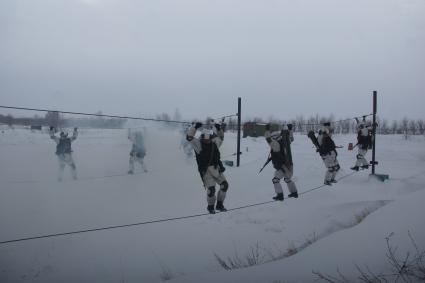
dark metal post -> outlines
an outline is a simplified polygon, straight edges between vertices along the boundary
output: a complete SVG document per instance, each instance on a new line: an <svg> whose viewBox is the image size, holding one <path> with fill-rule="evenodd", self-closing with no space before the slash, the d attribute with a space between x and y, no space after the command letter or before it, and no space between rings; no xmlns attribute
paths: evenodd
<svg viewBox="0 0 425 283"><path fill-rule="evenodd" d="M241 166L240 165L240 152L241 134L241 99L239 96L238 101L238 125L237 142L237 167Z"/></svg>
<svg viewBox="0 0 425 283"><path fill-rule="evenodd" d="M376 144L376 122L377 104L377 91L373 91L373 119L372 138L372 175L375 175L375 168L376 160L375 162Z"/></svg>

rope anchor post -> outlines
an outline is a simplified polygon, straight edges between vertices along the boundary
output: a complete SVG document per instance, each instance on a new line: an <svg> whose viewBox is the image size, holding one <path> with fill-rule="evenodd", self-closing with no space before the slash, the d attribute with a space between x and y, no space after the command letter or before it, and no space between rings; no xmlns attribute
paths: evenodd
<svg viewBox="0 0 425 283"><path fill-rule="evenodd" d="M375 171L375 165L378 165L378 160L377 162L375 158L376 156L376 129L377 125L376 121L377 107L377 91L373 91L373 114L372 135L372 161L370 161L370 163L372 167L372 171L370 175L374 177L383 182L388 179L389 179L389 175L387 174L376 174Z"/></svg>

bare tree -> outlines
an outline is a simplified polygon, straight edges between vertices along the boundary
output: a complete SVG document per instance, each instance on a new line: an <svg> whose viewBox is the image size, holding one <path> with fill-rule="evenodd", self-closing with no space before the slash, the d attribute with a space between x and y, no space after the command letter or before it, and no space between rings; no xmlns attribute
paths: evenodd
<svg viewBox="0 0 425 283"><path fill-rule="evenodd" d="M178 108L176 108L173 116L173 120L177 121L181 121L182 120L182 116Z"/></svg>
<svg viewBox="0 0 425 283"><path fill-rule="evenodd" d="M408 128L411 134L414 135L416 134L416 128L417 130L416 121L412 120L410 120L408 124Z"/></svg>
<svg viewBox="0 0 425 283"><path fill-rule="evenodd" d="M12 115L10 114L8 114L5 119L6 124L10 127L12 127L14 119Z"/></svg>
<svg viewBox="0 0 425 283"><path fill-rule="evenodd" d="M227 124L226 129L228 130L235 131L237 128L237 120L232 118L229 118L227 122Z"/></svg>
<svg viewBox="0 0 425 283"><path fill-rule="evenodd" d="M169 114L164 112L165 113L157 114L156 116L157 120L159 120L170 121L171 119Z"/></svg>
<svg viewBox="0 0 425 283"><path fill-rule="evenodd" d="M301 115L296 117L296 122L294 124L295 127L299 132L304 133L306 132L306 121L303 115Z"/></svg>
<svg viewBox="0 0 425 283"><path fill-rule="evenodd" d="M407 117L404 117L401 122L401 129L405 139L407 139L409 135L408 130L409 130L408 127L409 121Z"/></svg>
<svg viewBox="0 0 425 283"><path fill-rule="evenodd" d="M61 125L60 120L60 113L57 111L48 111L45 116L45 120L47 124L48 125L57 128Z"/></svg>
<svg viewBox="0 0 425 283"><path fill-rule="evenodd" d="M417 121L417 122L419 134L423 135L425 131L425 125L424 120L420 119L418 120Z"/></svg>
<svg viewBox="0 0 425 283"><path fill-rule="evenodd" d="M391 128L392 134L397 134L398 128L398 123L395 119L392 123Z"/></svg>
<svg viewBox="0 0 425 283"><path fill-rule="evenodd" d="M306 130L309 131L315 131L317 127L316 126L316 125L318 122L314 116L310 116L307 121Z"/></svg>
<svg viewBox="0 0 425 283"><path fill-rule="evenodd" d="M383 119L380 126L380 134L388 134L389 129L388 128L388 121L385 119Z"/></svg>
<svg viewBox="0 0 425 283"><path fill-rule="evenodd" d="M348 134L350 131L351 125L350 127L351 121L349 120L345 120L347 121L342 121L340 124L341 129L341 133L346 134Z"/></svg>

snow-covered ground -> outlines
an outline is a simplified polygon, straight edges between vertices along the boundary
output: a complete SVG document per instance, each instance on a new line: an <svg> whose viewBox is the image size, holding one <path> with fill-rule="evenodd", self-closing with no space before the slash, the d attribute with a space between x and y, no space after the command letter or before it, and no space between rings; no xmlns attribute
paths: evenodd
<svg viewBox="0 0 425 283"><path fill-rule="evenodd" d="M348 176L354 163L356 152L346 150L348 143L356 141L353 135L335 136L336 143L345 147L338 151L342 169L339 176L347 176L333 186L310 190L322 184L325 171L324 165L306 136L297 135L292 147L295 166L295 181L301 198L248 207L217 214L108 230L10 243L0 244L0 282L160 282L169 277L174 282L314 282L313 270L336 275L338 270L353 280L357 277L356 265L367 266L377 273L389 271L386 259L386 238L392 232L391 243L398 248L397 253L401 255L414 250L409 235L413 236L418 246L425 250L425 137L419 136L405 140L400 136L377 136L377 173L390 174L390 180L383 182L369 176L369 171L362 171ZM193 158L187 159L180 147L181 135L179 131L146 124L144 131L147 139L146 174L139 167L136 175L127 175L130 145L126 130L81 129L79 138L72 144L80 180L72 181L67 167L64 182L56 182L57 165L54 143L46 133L20 129L0 131L0 242L22 238L158 220L206 213L206 196ZM274 193L272 182L273 168L269 165L261 174L257 173L268 156L268 146L263 138L247 138L242 140L241 167L228 167L225 173L230 185L225 205L229 209L270 201ZM244 259L247 253L258 248L265 262L273 255L277 257L289 253L295 255L252 267L224 272L214 254L223 259L239 257ZM235 160L236 134L228 133L221 149L223 160Z"/></svg>

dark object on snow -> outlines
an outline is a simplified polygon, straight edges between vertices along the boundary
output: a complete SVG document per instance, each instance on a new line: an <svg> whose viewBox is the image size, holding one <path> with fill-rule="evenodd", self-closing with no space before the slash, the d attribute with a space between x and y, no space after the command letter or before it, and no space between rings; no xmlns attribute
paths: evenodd
<svg viewBox="0 0 425 283"><path fill-rule="evenodd" d="M264 136L266 129L266 125L270 125L270 131L277 131L281 128L278 124L269 124L253 122L247 122L243 124L243 138L250 137L259 137Z"/></svg>
<svg viewBox="0 0 425 283"><path fill-rule="evenodd" d="M208 204L207 209L210 214L215 214L216 213L214 207L214 205L209 205Z"/></svg>
<svg viewBox="0 0 425 283"><path fill-rule="evenodd" d="M219 201L217 201L216 208L216 210L221 211L219 212L224 212L228 210L224 207L223 202Z"/></svg>
<svg viewBox="0 0 425 283"><path fill-rule="evenodd" d="M283 193L278 193L274 198L273 196L273 200L279 201L283 201L284 199Z"/></svg>
<svg viewBox="0 0 425 283"><path fill-rule="evenodd" d="M234 163L233 161L228 160L224 160L223 163L228 166L233 167Z"/></svg>
<svg viewBox="0 0 425 283"><path fill-rule="evenodd" d="M296 192L292 193L287 196L290 198L298 198L298 193Z"/></svg>

